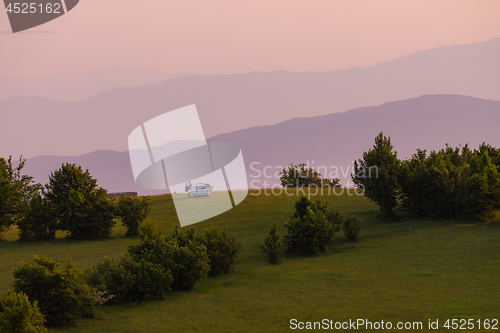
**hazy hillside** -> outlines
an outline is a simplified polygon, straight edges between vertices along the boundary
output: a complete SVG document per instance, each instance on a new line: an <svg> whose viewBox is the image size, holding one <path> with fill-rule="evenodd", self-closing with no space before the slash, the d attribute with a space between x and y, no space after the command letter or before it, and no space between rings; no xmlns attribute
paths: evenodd
<svg viewBox="0 0 500 333"><path fill-rule="evenodd" d="M262 186L265 179L270 184L277 183L277 178L266 179L263 175L258 175L268 165L267 174L275 174L278 166L285 166L289 163L309 162L312 167L324 166L329 174L338 170L343 183L349 179L348 175L352 170L352 161L361 157L362 153L372 147L376 135L381 131L390 136L400 158L411 157L417 148L430 150L443 148L446 143L452 146L468 143L474 148L484 141L500 148L500 133L497 128L500 121L500 101L492 101L457 95L428 95L417 98L392 102L374 107L368 107L317 117L292 119L273 126L260 126L212 137L209 141L224 141L236 143L242 147L249 182L258 179L253 185ZM58 168L65 161L78 164L89 169L98 180L100 185L113 192L122 191L135 191L154 194L159 192L142 190L135 185L127 152L99 151L77 157L65 157L43 156L29 159L26 164L25 172L35 176L36 181L46 183L49 172ZM254 162L260 162L251 169L250 165Z"/></svg>
<svg viewBox="0 0 500 333"><path fill-rule="evenodd" d="M66 102L80 101L91 97L99 93L118 87L134 87L147 85L167 80L172 78L181 76L186 74L170 74L152 70L139 69L111 68L97 70L86 72L79 72L65 73L42 77L16 77L0 75L0 100L21 96L32 96L41 97Z"/></svg>
<svg viewBox="0 0 500 333"><path fill-rule="evenodd" d="M257 126L276 124L292 118L324 115L364 106L378 105L390 101L416 97L426 94L459 94L500 101L500 37L486 42L464 45L441 47L417 53L372 67L322 73L294 73L281 71L266 73L256 72L238 75L196 75L179 77L148 86L129 88L117 88L81 102L66 103L31 97L19 97L0 102L0 156L23 154L28 157L45 154L58 155L79 155L97 150L127 150L127 138L130 132L141 123L165 112L196 103L206 137Z"/></svg>

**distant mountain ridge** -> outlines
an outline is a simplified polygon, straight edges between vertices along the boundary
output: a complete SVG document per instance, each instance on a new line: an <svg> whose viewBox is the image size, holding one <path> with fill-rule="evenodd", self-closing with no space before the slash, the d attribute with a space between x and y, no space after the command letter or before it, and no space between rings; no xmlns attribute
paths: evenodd
<svg viewBox="0 0 500 333"><path fill-rule="evenodd" d="M441 47L416 53L370 67L323 73L295 73L280 71L265 73L256 72L237 75L188 75L141 87L116 88L80 102L66 103L31 97L19 97L0 101L0 156L19 155L30 157L46 154L57 155L79 155L97 150L127 151L127 138L130 132L140 124L163 113L196 103L206 138L251 127L277 124L289 119L325 115L365 106L379 105L389 101L402 100L428 94L458 94L493 100L500 100L500 37L489 41L471 44Z"/></svg>
<svg viewBox="0 0 500 333"><path fill-rule="evenodd" d="M417 148L429 151L444 148L446 143L452 146L468 144L474 149L483 141L500 148L500 132L497 127L500 122L500 101L493 101L458 95L425 95L417 98L386 103L375 107L364 107L345 112L307 118L296 118L274 125L254 127L212 137L208 141L222 141L236 143L241 147L246 166L249 183L257 187L267 181L268 185L275 184L279 181L274 175L280 168L292 163L309 162L310 166L326 168L329 177L335 176L340 178L344 185L349 179L353 160L361 158L362 154L373 146L375 136L381 131L390 137L400 159L410 158ZM98 151L77 157L41 156L28 159L24 171L28 174L35 176L37 182L46 183L50 172L60 167L63 162L75 163L90 171L93 176L98 179L99 185L113 192L136 191L140 194L159 194L163 191L150 191L139 188L135 185L127 152L105 151ZM264 176L265 166L267 175L273 175L270 179ZM339 174L331 174L336 168Z"/></svg>
<svg viewBox="0 0 500 333"><path fill-rule="evenodd" d="M173 78L185 75L185 73L181 73L171 74L152 70L140 69L110 68L83 72L72 72L40 77L19 77L0 75L0 100L23 96L39 97L64 102L72 102L81 101L103 92L119 87L134 87L147 85L164 81Z"/></svg>

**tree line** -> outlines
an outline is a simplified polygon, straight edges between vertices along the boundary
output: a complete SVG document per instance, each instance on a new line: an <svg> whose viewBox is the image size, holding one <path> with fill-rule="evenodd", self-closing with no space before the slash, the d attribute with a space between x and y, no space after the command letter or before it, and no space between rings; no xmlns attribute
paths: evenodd
<svg viewBox="0 0 500 333"><path fill-rule="evenodd" d="M439 218L450 218L455 217L467 219L486 220L494 217L500 207L500 149L495 148L483 142L477 149L471 150L468 145L454 148L447 145L442 150L429 152L419 149L407 160L399 160L390 139L381 133L376 137L374 147L363 154L362 158L354 162L354 171L351 176L354 183L361 187L368 198L380 206L381 214L386 217L394 214L394 209L398 206L412 215Z"/></svg>
<svg viewBox="0 0 500 333"><path fill-rule="evenodd" d="M57 230L65 231L68 237L74 239L90 239L105 238L110 236L112 227L116 224L115 218L120 218L127 229L127 236L137 236L139 232L139 225L146 217L152 205L149 197L134 198L122 196L117 201L108 199L106 189L98 187L97 182L90 174L88 170L83 171L81 167L74 164L64 164L49 176L49 182L45 185L35 184L32 177L21 174L25 161L21 158L17 166L13 164L12 159L0 158L0 236L15 224L18 228L20 240L49 240L54 239Z"/></svg>

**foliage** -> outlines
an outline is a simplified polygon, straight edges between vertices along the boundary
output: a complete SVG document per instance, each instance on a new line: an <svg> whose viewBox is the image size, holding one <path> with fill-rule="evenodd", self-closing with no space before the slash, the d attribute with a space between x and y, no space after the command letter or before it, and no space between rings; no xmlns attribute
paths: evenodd
<svg viewBox="0 0 500 333"><path fill-rule="evenodd" d="M5 333L46 333L47 329L43 325L45 321L44 317L37 306L37 302L30 303L27 295L22 292L16 293L10 291L5 297L0 297L0 332Z"/></svg>
<svg viewBox="0 0 500 333"><path fill-rule="evenodd" d="M490 151L496 156L497 150L483 143L476 151L471 151L466 144L462 149L447 147L437 152L433 151L427 156L425 151L417 150L410 161L403 161L399 178L403 208L407 211L418 216L428 216L441 218L460 217L472 219L484 220L495 216L496 210L500 208L500 178L497 166L489 155Z"/></svg>
<svg viewBox="0 0 500 333"><path fill-rule="evenodd" d="M447 148L438 152L431 152L429 156L426 156L426 151L419 150L413 155L411 159L402 163L401 172L399 177L399 181L401 188L401 195L403 208L407 211L418 216L447 217L453 217L456 213L455 208L455 196L462 183L467 172L467 162L470 151L466 145L461 152L458 148L454 149L447 146Z"/></svg>
<svg viewBox="0 0 500 333"><path fill-rule="evenodd" d="M19 266L14 268L14 291L19 292L24 292L30 300L37 301L41 312L44 314L47 321L47 326L62 326L74 324L81 317L93 317L93 308L94 304L93 300L90 296L90 289L86 282L86 276L76 268L73 262L69 258L65 266L62 270L60 264L49 258L35 256L35 264L26 262Z"/></svg>
<svg viewBox="0 0 500 333"><path fill-rule="evenodd" d="M123 225L127 227L127 231L126 236L139 236L139 226L147 216L151 208L152 204L150 197L146 196L141 198L136 198L125 196L120 196L117 205L116 209L115 216L120 217Z"/></svg>
<svg viewBox="0 0 500 333"><path fill-rule="evenodd" d="M210 268L209 275L212 276L231 273L234 269L234 265L238 262L238 255L242 247L242 243L238 242L235 236L227 231L227 226L220 230L217 226L211 225L210 228L206 228L204 235L202 238L202 244L206 247L209 260Z"/></svg>
<svg viewBox="0 0 500 333"><path fill-rule="evenodd" d="M259 247L262 253L266 254L266 261L270 264L278 264L282 261L280 256L283 250L283 245L280 238L276 233L277 229L276 222L274 222L269 232L264 241L264 244L261 244Z"/></svg>
<svg viewBox="0 0 500 333"><path fill-rule="evenodd" d="M361 221L358 217L351 215L347 215L344 220L343 227L344 233L346 237L350 242L354 242L358 240L360 232L361 226Z"/></svg>
<svg viewBox="0 0 500 333"><path fill-rule="evenodd" d="M330 222L333 230L333 232L338 232L341 226L343 217L338 211L328 210L326 201L323 205L319 199L314 202L311 201L304 196L300 196L302 197L294 203L295 210L291 217L294 218L301 218L307 215L307 210L308 206L314 213L319 212L325 215L326 219Z"/></svg>
<svg viewBox="0 0 500 333"><path fill-rule="evenodd" d="M63 231L67 231L70 238L85 239L89 239L109 237L114 224L113 217L113 209L112 204L106 199L106 190L98 187L96 180L92 178L88 171L83 172L81 167L71 164L66 163L59 169L52 173L49 178L49 182L46 186L46 192L45 197L48 201L48 204L51 215L57 220L59 229Z"/></svg>
<svg viewBox="0 0 500 333"><path fill-rule="evenodd" d="M337 212L328 211L325 204L323 206L319 200L313 203L303 196L295 204L295 211L292 215L290 221L285 224L288 234L282 239L287 251L303 255L310 255L325 251L327 246L330 242L335 232L339 230L342 220L342 216Z"/></svg>
<svg viewBox="0 0 500 333"><path fill-rule="evenodd" d="M397 154L393 149L390 138L384 136L382 131L375 139L375 145L368 152L364 152L362 158L354 162L354 171L351 177L354 183L359 186L364 190L365 196L380 206L381 212L383 216L391 216L393 213L393 209L397 204L398 187L399 161L397 158Z"/></svg>
<svg viewBox="0 0 500 333"><path fill-rule="evenodd" d="M484 220L495 217L497 209L500 209L500 176L497 168L493 163L486 151L481 154L475 152L470 161L470 166L466 181L460 191L457 200L460 205L460 212L463 217Z"/></svg>
<svg viewBox="0 0 500 333"><path fill-rule="evenodd" d="M323 176L312 168L308 167L305 163L301 163L297 165L293 165L292 163L286 168L280 170L280 177L281 185L285 187L291 187L314 186L330 186L334 187L339 185L340 180L337 178L330 179L321 177Z"/></svg>
<svg viewBox="0 0 500 333"><path fill-rule="evenodd" d="M5 159L0 157L0 236L14 224L21 220L28 208L28 204L31 197L39 189L38 185L33 185L32 178L26 175L22 175L21 172L25 164L25 160L20 158L18 166L14 166L12 163L12 158Z"/></svg>
<svg viewBox="0 0 500 333"><path fill-rule="evenodd" d="M117 260L106 257L102 258L92 269L87 271L89 284L97 290L112 296L108 301L112 303L139 302L147 301L164 298L169 291L173 280L172 274L169 270L165 271L159 264L153 264L142 259L137 261L132 258L129 254L125 254L121 258Z"/></svg>
<svg viewBox="0 0 500 333"><path fill-rule="evenodd" d="M177 226L171 237L173 241L174 241L181 246L185 246L191 242L201 244L206 247L209 260L210 269L208 274L212 276L231 273L234 269L234 265L238 262L238 257L239 253L242 248L242 244L237 241L236 237L227 231L227 226L220 230L218 226L211 225L210 228L206 228L203 236L197 235L194 228L187 229L183 232L180 232Z"/></svg>
<svg viewBox="0 0 500 333"><path fill-rule="evenodd" d="M24 218L17 223L19 231L19 238L24 241L33 240L50 240L55 238L55 236L57 225L56 221L50 216L47 205L47 201L43 199L40 194L36 194L29 203L29 209Z"/></svg>
<svg viewBox="0 0 500 333"><path fill-rule="evenodd" d="M128 252L133 259L138 262L142 260L150 263L159 265L163 268L165 272L170 271L173 277L172 290L186 290L191 289L203 278L207 276L210 269L209 260L206 247L202 244L196 241L189 240L185 243L179 244L177 238L168 236L163 239L159 237L159 232L149 226L143 229L153 233L149 235L142 234L140 245L129 246Z"/></svg>

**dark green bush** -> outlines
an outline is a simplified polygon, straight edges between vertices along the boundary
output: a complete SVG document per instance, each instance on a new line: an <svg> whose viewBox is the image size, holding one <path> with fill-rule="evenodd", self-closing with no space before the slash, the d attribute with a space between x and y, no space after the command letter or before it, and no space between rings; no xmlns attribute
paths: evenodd
<svg viewBox="0 0 500 333"><path fill-rule="evenodd" d="M208 275L212 276L231 273L234 269L234 265L238 262L238 257L239 253L242 248L242 244L237 241L236 237L227 231L227 227L220 228L211 224L210 228L206 228L203 236L197 235L194 228L188 229L183 232L179 232L178 228L176 228L171 238L180 246L184 246L190 242L201 244L206 247L209 260L210 270Z"/></svg>
<svg viewBox="0 0 500 333"><path fill-rule="evenodd" d="M14 292L24 292L30 300L37 301L41 312L43 313L47 321L47 326L63 326L73 324L81 317L93 317L93 310L94 302L90 294L90 289L86 282L86 276L76 268L72 261L69 258L65 266L62 270L60 264L49 258L35 256L35 264L31 263L23 262L23 264L14 268Z"/></svg>
<svg viewBox="0 0 500 333"><path fill-rule="evenodd" d="M302 255L309 255L316 254L319 252L325 252L327 246L330 242L334 233L333 228L322 212L315 212L308 207L304 216L291 219L285 226L289 233L283 238L283 242L285 245L288 252L290 252Z"/></svg>
<svg viewBox="0 0 500 333"><path fill-rule="evenodd" d="M227 274L234 270L234 266L238 261L238 257L239 253L242 248L242 243L238 242L235 236L227 231L227 226L221 229L216 226L211 225L210 228L205 229L204 235L202 239L202 244L206 247L208 256L210 261L210 268L209 275L214 276L216 275Z"/></svg>
<svg viewBox="0 0 500 333"><path fill-rule="evenodd" d="M283 250L283 246L280 237L276 233L276 222L274 222L271 228L269 233L266 237L263 244L260 245L261 252L266 254L266 261L270 264L277 264L281 262L280 256Z"/></svg>
<svg viewBox="0 0 500 333"><path fill-rule="evenodd" d="M210 269L208 256L206 247L197 241L188 240L184 243L180 245L175 237L170 237L160 238L158 232L147 223L141 230L151 233L150 235L142 233L141 237L141 241L139 245L129 246L128 252L133 259L138 262L142 260L159 265L166 271L170 271L173 277L172 290L185 290L192 289L202 278L206 277Z"/></svg>
<svg viewBox="0 0 500 333"><path fill-rule="evenodd" d="M307 209L308 207L315 213L319 212L325 215L326 219L330 222L334 233L335 232L339 231L342 223L342 215L337 211L332 211L327 209L327 203L322 204L319 199L314 202L311 201L304 196L303 196L298 200L297 200L294 206L295 210L291 217L292 218L302 218L307 215Z"/></svg>
<svg viewBox="0 0 500 333"><path fill-rule="evenodd" d="M27 295L21 292L17 293L10 292L4 297L0 297L0 332L5 333L46 333L47 329L43 325L45 321L44 317L37 306L37 302L30 303Z"/></svg>
<svg viewBox="0 0 500 333"><path fill-rule="evenodd" d="M142 260L136 261L128 254L124 254L120 259L116 260L105 257L98 262L92 269L87 271L89 284L97 290L103 292L112 297L108 302L112 303L141 302L164 298L171 289L170 287L173 281L172 275L170 271L165 271L159 264L155 264Z"/></svg>
<svg viewBox="0 0 500 333"><path fill-rule="evenodd" d="M32 199L30 202L28 211L23 219L17 223L19 231L19 238L24 241L35 240L51 240L55 238L57 223L55 219L50 216L46 202L41 195L37 194Z"/></svg>
<svg viewBox="0 0 500 333"><path fill-rule="evenodd" d="M361 226L361 220L355 216L351 215L347 215L347 216L344 221L343 226L344 233L346 237L350 242L354 242L358 240L360 232Z"/></svg>
<svg viewBox="0 0 500 333"><path fill-rule="evenodd" d="M340 226L342 222L342 216L337 211L330 211L326 208L326 204L323 204L318 200L314 203L303 196L295 203L295 211L292 215L290 221L285 224L287 231L287 235L283 237L283 242L288 252L304 255L310 255L325 251L333 236L336 231L340 230Z"/></svg>
<svg viewBox="0 0 500 333"><path fill-rule="evenodd" d="M126 226L127 230L126 236L139 236L139 226L142 221L146 218L151 208L152 204L150 197L146 196L141 198L136 198L125 196L120 196L117 205L115 215L121 219L123 225Z"/></svg>
<svg viewBox="0 0 500 333"><path fill-rule="evenodd" d="M500 207L500 175L497 168L493 163L487 152L483 152L481 155L476 152L471 158L469 171L464 185L458 195L458 200L461 215L465 218L484 220L490 219L495 217L497 211Z"/></svg>

